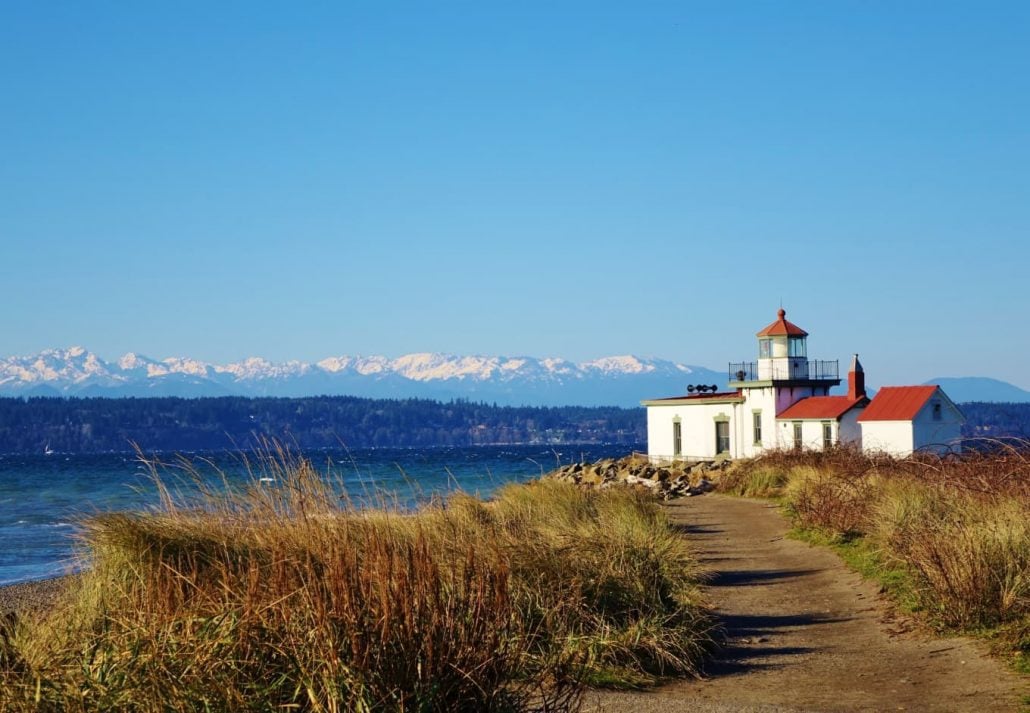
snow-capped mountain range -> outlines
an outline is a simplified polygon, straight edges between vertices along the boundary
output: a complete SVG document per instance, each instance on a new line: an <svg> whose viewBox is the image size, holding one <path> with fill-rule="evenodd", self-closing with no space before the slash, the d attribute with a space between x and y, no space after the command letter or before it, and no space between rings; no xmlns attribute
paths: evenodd
<svg viewBox="0 0 1030 713"><path fill-rule="evenodd" d="M638 405L641 399L685 393L687 384L725 384L726 373L654 358L614 356L578 363L559 358L484 356L461 356L433 353L416 353L393 358L378 356L336 356L312 363L298 361L272 362L256 357L219 365L181 356L157 360L131 352L109 363L81 346L64 349L50 349L31 356L16 356L0 359L0 396L103 396L108 397L177 396L289 396L344 395L399 398L414 397L441 399L463 398L516 405Z"/></svg>

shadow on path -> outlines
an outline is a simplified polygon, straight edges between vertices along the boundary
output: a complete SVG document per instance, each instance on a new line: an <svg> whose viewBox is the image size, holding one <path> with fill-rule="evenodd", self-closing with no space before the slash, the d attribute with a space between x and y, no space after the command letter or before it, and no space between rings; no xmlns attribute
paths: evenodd
<svg viewBox="0 0 1030 713"><path fill-rule="evenodd" d="M809 647L765 647L755 648L736 646L728 646L704 665L703 674L710 678L715 677L741 675L759 670L782 669L789 667L795 663L790 657L817 652L820 649ZM771 662L764 659L777 658Z"/></svg>
<svg viewBox="0 0 1030 713"><path fill-rule="evenodd" d="M671 528L678 533L688 535L711 534L723 534L726 530L719 528L706 525L700 525L680 523L671 523Z"/></svg>
<svg viewBox="0 0 1030 713"><path fill-rule="evenodd" d="M716 570L712 572L707 582L708 586L749 586L769 584L777 581L800 577L820 572L818 569L790 570L777 569L759 570Z"/></svg>
<svg viewBox="0 0 1030 713"><path fill-rule="evenodd" d="M704 674L709 677L740 675L759 669L780 669L799 664L801 655L819 652L819 648L806 646L779 646L765 643L781 638L778 634L818 625L838 623L850 620L846 618L823 616L817 614L767 615L724 614L720 616L721 627L718 652L704 667Z"/></svg>
<svg viewBox="0 0 1030 713"><path fill-rule="evenodd" d="M852 617L823 616L813 613L780 615L721 614L719 618L722 626L723 638L728 641L738 640L742 638L775 634L779 630L796 630L808 626L839 623L853 620Z"/></svg>

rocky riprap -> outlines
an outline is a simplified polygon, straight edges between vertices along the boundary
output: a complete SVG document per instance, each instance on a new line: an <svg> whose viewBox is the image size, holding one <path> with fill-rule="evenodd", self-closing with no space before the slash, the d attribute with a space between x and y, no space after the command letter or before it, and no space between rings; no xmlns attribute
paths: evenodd
<svg viewBox="0 0 1030 713"><path fill-rule="evenodd" d="M661 465L651 463L644 456L629 456L619 459L605 459L592 463L576 463L561 467L543 476L583 486L602 489L617 486L629 486L649 489L660 499L665 500L701 494L713 488L713 482L728 465L728 461L679 462Z"/></svg>

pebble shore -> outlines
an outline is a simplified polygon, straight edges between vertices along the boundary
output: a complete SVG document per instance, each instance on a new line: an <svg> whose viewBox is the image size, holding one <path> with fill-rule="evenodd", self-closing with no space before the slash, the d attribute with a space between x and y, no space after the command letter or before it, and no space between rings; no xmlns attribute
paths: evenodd
<svg viewBox="0 0 1030 713"><path fill-rule="evenodd" d="M19 612L42 609L51 606L67 584L69 577L63 576L49 579L0 586L0 616L13 612Z"/></svg>

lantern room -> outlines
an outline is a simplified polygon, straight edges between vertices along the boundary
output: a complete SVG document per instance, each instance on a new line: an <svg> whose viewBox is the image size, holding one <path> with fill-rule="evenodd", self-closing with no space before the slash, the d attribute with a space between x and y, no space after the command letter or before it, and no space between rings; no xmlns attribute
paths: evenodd
<svg viewBox="0 0 1030 713"><path fill-rule="evenodd" d="M786 311L781 307L777 313L777 319L758 332L758 358L756 362L732 363L729 372L729 385L735 388L758 381L783 382L839 381L837 362L809 361L807 350L808 332L786 319Z"/></svg>
<svg viewBox="0 0 1030 713"><path fill-rule="evenodd" d="M786 311L781 307L776 315L778 319L757 333L759 344L759 359L796 357L801 358L807 358L807 332L796 325L785 319Z"/></svg>

